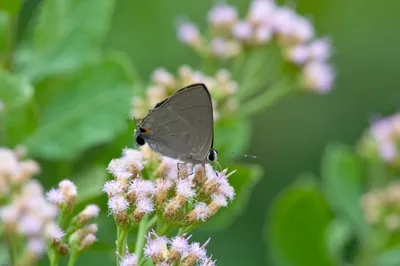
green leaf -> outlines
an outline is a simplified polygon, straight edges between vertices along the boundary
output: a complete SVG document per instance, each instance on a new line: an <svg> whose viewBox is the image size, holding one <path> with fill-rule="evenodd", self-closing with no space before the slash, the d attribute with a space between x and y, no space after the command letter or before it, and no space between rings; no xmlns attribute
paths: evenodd
<svg viewBox="0 0 400 266"><path fill-rule="evenodd" d="M3 105L3 110L7 112L19 107L25 104L30 101L33 95L33 89L29 82L24 78L16 74L11 73L4 70L0 69L0 99Z"/></svg>
<svg viewBox="0 0 400 266"><path fill-rule="evenodd" d="M378 256L374 265L381 266L396 266L400 265L400 247L394 247L385 251Z"/></svg>
<svg viewBox="0 0 400 266"><path fill-rule="evenodd" d="M227 227L233 223L236 217L242 214L247 206L252 191L255 186L261 179L263 173L261 167L257 165L239 166L241 165L233 165L228 168L232 171L232 170L236 169L236 172L229 177L229 183L234 187L236 195L235 198L226 208L220 209L213 219L206 224L201 226L199 229L202 230L220 230Z"/></svg>
<svg viewBox="0 0 400 266"><path fill-rule="evenodd" d="M369 232L369 228L364 218L360 202L362 193L362 179L363 177L362 166L356 154L349 148L342 145L330 145L325 152L322 165L322 179L324 191L331 208L340 216L349 221L353 229L359 237L363 238Z"/></svg>
<svg viewBox="0 0 400 266"><path fill-rule="evenodd" d="M109 175L106 171L106 166L99 165L97 166L92 166L86 169L81 173L77 177L74 182L78 188L79 195L77 203L78 204L85 202L88 202L104 194L102 191L103 184L108 180Z"/></svg>
<svg viewBox="0 0 400 266"><path fill-rule="evenodd" d="M23 137L27 132L31 132L36 123L35 105L32 101L34 90L27 80L20 76L0 69L0 109L2 109L0 115L0 144L12 147L18 144L20 144Z"/></svg>
<svg viewBox="0 0 400 266"><path fill-rule="evenodd" d="M338 219L332 220L327 229L327 245L330 256L335 259L335 265L343 265L343 258L345 246L349 243L353 236L353 232L351 227L348 222L349 221Z"/></svg>
<svg viewBox="0 0 400 266"><path fill-rule="evenodd" d="M215 133L214 148L217 150L225 150L238 153L243 153L247 146L249 142L251 133L251 124L249 120L228 119L224 119L217 122L215 126ZM223 162L228 162L232 158L232 154L220 152L220 160Z"/></svg>
<svg viewBox="0 0 400 266"><path fill-rule="evenodd" d="M1 64L6 60L7 54L7 48L8 36L9 28L8 30L9 20L9 16L6 12L2 11L0 11L0 64Z"/></svg>
<svg viewBox="0 0 400 266"><path fill-rule="evenodd" d="M332 265L332 261L329 255L326 245L326 236L325 232L330 221L331 215L327 204L323 196L313 180L309 177L301 179L281 193L273 204L269 219L265 233L265 238L270 247L271 256L276 265L309 266L325 266Z"/></svg>
<svg viewBox="0 0 400 266"><path fill-rule="evenodd" d="M133 94L133 77L130 70L130 66L125 57L114 54L89 64L78 73L59 85L56 95L49 101L44 109L39 126L24 142L31 155L53 160L74 158L87 148L95 145L112 141L120 133L126 129L130 106L130 100Z"/></svg>
<svg viewBox="0 0 400 266"><path fill-rule="evenodd" d="M43 0L40 6L37 22L34 28L32 39L20 46L17 51L15 59L16 63L16 68L32 80L37 81L50 75L64 73L70 73L78 68L89 59L98 57L102 42L106 34L110 24L114 8L115 0L65 0L61 1L49 0Z"/></svg>
<svg viewBox="0 0 400 266"><path fill-rule="evenodd" d="M18 13L21 7L22 1L23 0L1 0L0 3L0 10L3 10L12 15L14 15Z"/></svg>

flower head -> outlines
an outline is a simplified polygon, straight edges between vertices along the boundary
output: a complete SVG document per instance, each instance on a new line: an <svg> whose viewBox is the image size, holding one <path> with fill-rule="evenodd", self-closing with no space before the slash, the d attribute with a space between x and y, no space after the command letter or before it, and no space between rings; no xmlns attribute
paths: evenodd
<svg viewBox="0 0 400 266"><path fill-rule="evenodd" d="M238 14L237 9L234 7L230 5L224 4L217 4L214 8L209 11L208 18L210 24L217 28L229 27L230 26L237 20Z"/></svg>
<svg viewBox="0 0 400 266"><path fill-rule="evenodd" d="M136 266L138 263L138 258L136 254L134 253L130 253L127 245L126 249L125 256L121 256L117 251L118 256L119 254L120 260L120 266Z"/></svg>
<svg viewBox="0 0 400 266"><path fill-rule="evenodd" d="M56 189L52 188L51 190L46 193L47 200L52 203L59 205L63 203L65 200L64 194L58 189Z"/></svg>
<svg viewBox="0 0 400 266"><path fill-rule="evenodd" d="M178 195L181 195L187 199L189 199L195 196L195 190L193 189L194 185L192 181L189 179L180 179L182 180L178 180L176 186L176 191Z"/></svg>
<svg viewBox="0 0 400 266"><path fill-rule="evenodd" d="M334 73L331 67L324 63L313 61L315 62L310 62L305 65L302 71L302 78L303 86L307 89L319 92L320 93L325 93L329 92L332 87L334 78Z"/></svg>
<svg viewBox="0 0 400 266"><path fill-rule="evenodd" d="M123 187L120 182L119 182L115 180L110 180L112 181L107 181L103 186L103 191L110 197L111 197L118 194L122 193L123 189Z"/></svg>
<svg viewBox="0 0 400 266"><path fill-rule="evenodd" d="M146 197L140 197L136 202L136 211L140 212L141 213L150 213L154 211L154 205L151 199Z"/></svg>
<svg viewBox="0 0 400 266"><path fill-rule="evenodd" d="M118 214L122 212L127 210L129 206L129 204L127 200L124 197L120 196L117 195L112 197L108 200L108 204L109 212L112 214Z"/></svg>
<svg viewBox="0 0 400 266"><path fill-rule="evenodd" d="M183 43L190 45L195 45L198 43L201 38L198 27L194 24L190 22L183 21L178 24L178 39Z"/></svg>

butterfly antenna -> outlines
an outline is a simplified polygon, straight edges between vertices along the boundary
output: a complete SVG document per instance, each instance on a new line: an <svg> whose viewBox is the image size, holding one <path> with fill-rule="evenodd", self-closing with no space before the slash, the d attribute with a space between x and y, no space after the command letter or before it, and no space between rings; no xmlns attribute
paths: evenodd
<svg viewBox="0 0 400 266"><path fill-rule="evenodd" d="M253 159L257 159L257 156L245 154L238 153L230 151L224 150L222 150L220 151L236 155L242 156L246 158Z"/></svg>

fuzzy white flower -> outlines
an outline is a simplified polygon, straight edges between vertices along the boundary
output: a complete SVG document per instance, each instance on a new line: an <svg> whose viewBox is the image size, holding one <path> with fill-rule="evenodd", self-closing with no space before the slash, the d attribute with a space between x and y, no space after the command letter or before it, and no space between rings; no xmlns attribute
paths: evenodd
<svg viewBox="0 0 400 266"><path fill-rule="evenodd" d="M180 179L182 180L178 180L176 184L176 191L178 195L182 195L183 196L187 199L193 198L195 195L195 190L193 189L194 185L192 181L189 179Z"/></svg>
<svg viewBox="0 0 400 266"><path fill-rule="evenodd" d="M171 246L171 250L173 250L179 252L181 255L187 252L189 247L188 240L191 237L185 238L181 236L177 236L173 238L170 241Z"/></svg>
<svg viewBox="0 0 400 266"><path fill-rule="evenodd" d="M118 194L122 193L123 189L121 183L115 180L109 180L111 181L107 181L103 186L103 191L110 197L115 195Z"/></svg>
<svg viewBox="0 0 400 266"><path fill-rule="evenodd" d="M154 195L156 192L156 188L154 182L148 180L138 179L139 178L132 180L129 188L129 192L133 193L139 197L144 196Z"/></svg>
<svg viewBox="0 0 400 266"><path fill-rule="evenodd" d="M128 201L123 197L121 196L113 196L108 200L108 204L109 212L112 214L118 214L128 209L129 205Z"/></svg>
<svg viewBox="0 0 400 266"><path fill-rule="evenodd" d="M189 22L183 21L178 24L178 39L183 43L191 45L196 43L200 38L200 35L198 27L194 24Z"/></svg>
<svg viewBox="0 0 400 266"><path fill-rule="evenodd" d="M194 208L194 212L196 215L196 219L199 221L204 221L209 217L210 211L210 210L207 205L203 202L199 202L198 204L197 202Z"/></svg>
<svg viewBox="0 0 400 266"><path fill-rule="evenodd" d="M238 14L237 9L234 7L230 5L224 4L217 4L215 7L210 10L208 15L208 19L211 24L216 27L223 27L231 25L237 20Z"/></svg>
<svg viewBox="0 0 400 266"><path fill-rule="evenodd" d="M62 192L58 189L56 189L52 188L51 190L46 193L46 197L48 201L54 204L63 204L61 203L65 202L65 198Z"/></svg>
<svg viewBox="0 0 400 266"><path fill-rule="evenodd" d="M232 35L236 38L242 40L249 40L252 38L253 32L251 25L246 21L239 21L233 26L232 31Z"/></svg>
<svg viewBox="0 0 400 266"><path fill-rule="evenodd" d="M150 236L146 237L147 239L147 243L144 249L144 255L150 258L162 252L162 251L167 249L168 238L167 238L163 236L157 236L156 234L152 234L156 236L156 238L152 240Z"/></svg>
<svg viewBox="0 0 400 266"><path fill-rule="evenodd" d="M146 197L139 197L136 202L136 211L140 213L150 213L154 211L154 205L151 199Z"/></svg>
<svg viewBox="0 0 400 266"><path fill-rule="evenodd" d="M226 207L228 204L226 197L226 196L219 194L213 194L212 197L212 202L218 206L221 207Z"/></svg>

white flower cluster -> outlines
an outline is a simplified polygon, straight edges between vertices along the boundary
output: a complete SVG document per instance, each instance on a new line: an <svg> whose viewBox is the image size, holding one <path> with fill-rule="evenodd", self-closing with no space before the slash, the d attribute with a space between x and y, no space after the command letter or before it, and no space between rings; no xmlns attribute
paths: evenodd
<svg viewBox="0 0 400 266"><path fill-rule="evenodd" d="M227 206L229 200L234 199L234 190L227 179L232 173L227 174L227 169L217 174L210 165L200 166L185 165L174 159L160 156L151 151L148 145L143 145L139 150L125 149L121 158L114 159L109 163L108 171L113 174L114 180L104 183L103 190L108 196L109 213L113 215L118 225L135 226L142 219L144 215L152 213L156 210L167 220L172 221L183 226L205 221L212 217L221 207Z"/></svg>
<svg viewBox="0 0 400 266"><path fill-rule="evenodd" d="M370 133L378 146L378 151L381 158L385 161L390 163L395 161L398 156L398 145L400 141L400 113L394 115L377 120L371 125L370 129Z"/></svg>
<svg viewBox="0 0 400 266"><path fill-rule="evenodd" d="M248 50L254 47L263 45L275 40L281 49L284 56L291 62L301 67L301 83L306 89L323 93L331 89L334 78L334 72L327 61L331 55L331 45L327 38L315 39L315 30L310 20L299 14L293 9L287 6L279 6L272 0L252 0L247 15L244 19L239 18L237 9L233 6L223 3L219 3L210 10L208 15L209 29L209 36L202 35L196 25L187 21L180 21L178 28L178 37L181 42L188 45L201 54L222 59L232 58L241 53L244 49Z"/></svg>
<svg viewBox="0 0 400 266"><path fill-rule="evenodd" d="M64 180L60 182L57 189L52 189L45 195L43 187L38 181L31 177L39 172L39 166L34 160L21 160L20 157L24 156L23 149L20 148L15 151L5 148L0 148L0 187L1 191L0 195L2 203L0 207L0 219L4 227L4 233L10 241L14 241L16 245L9 247L17 257L17 265L33 265L37 260L46 250L47 245L48 251L54 248L57 252L64 255L68 254L70 247L64 240L65 236L83 228L89 229L92 239L97 229L97 224L87 225L88 220L99 215L99 208L95 205L89 205L73 219L72 226L68 226L66 222L64 230L60 228L58 218L64 212L68 212L69 215L72 210L77 196L77 187L69 180ZM79 234L82 239L90 233L85 234Z"/></svg>
<svg viewBox="0 0 400 266"><path fill-rule="evenodd" d="M211 266L215 266L215 261L212 260L212 257L207 257L205 247L209 241L202 245L196 242L189 244L188 240L189 240L191 236L187 237L185 235L179 236L174 237L170 239L164 236L159 236L154 232L150 232L147 238L147 243L144 250L144 253L146 257L152 260L155 265L188 265Z"/></svg>
<svg viewBox="0 0 400 266"><path fill-rule="evenodd" d="M376 226L380 226L385 228L389 231L393 232L396 231L397 233L400 228L400 181L397 180L390 183L385 187L371 191L365 194L362 199L362 204L365 216L368 222Z"/></svg>
<svg viewBox="0 0 400 266"><path fill-rule="evenodd" d="M176 77L172 74L163 68L157 68L152 75L152 85L147 88L145 97L135 96L132 101L133 108L131 116L137 118L143 118L151 107L152 108L157 104L173 93L177 90L193 83L203 83L206 85L212 96L214 113L214 121L219 118L221 113L225 114L229 114L236 110L239 104L234 95L238 89L237 83L231 79L231 75L229 71L225 69L221 69L216 72L215 76L208 76L199 71L194 70L186 65L182 65L179 69Z"/></svg>

